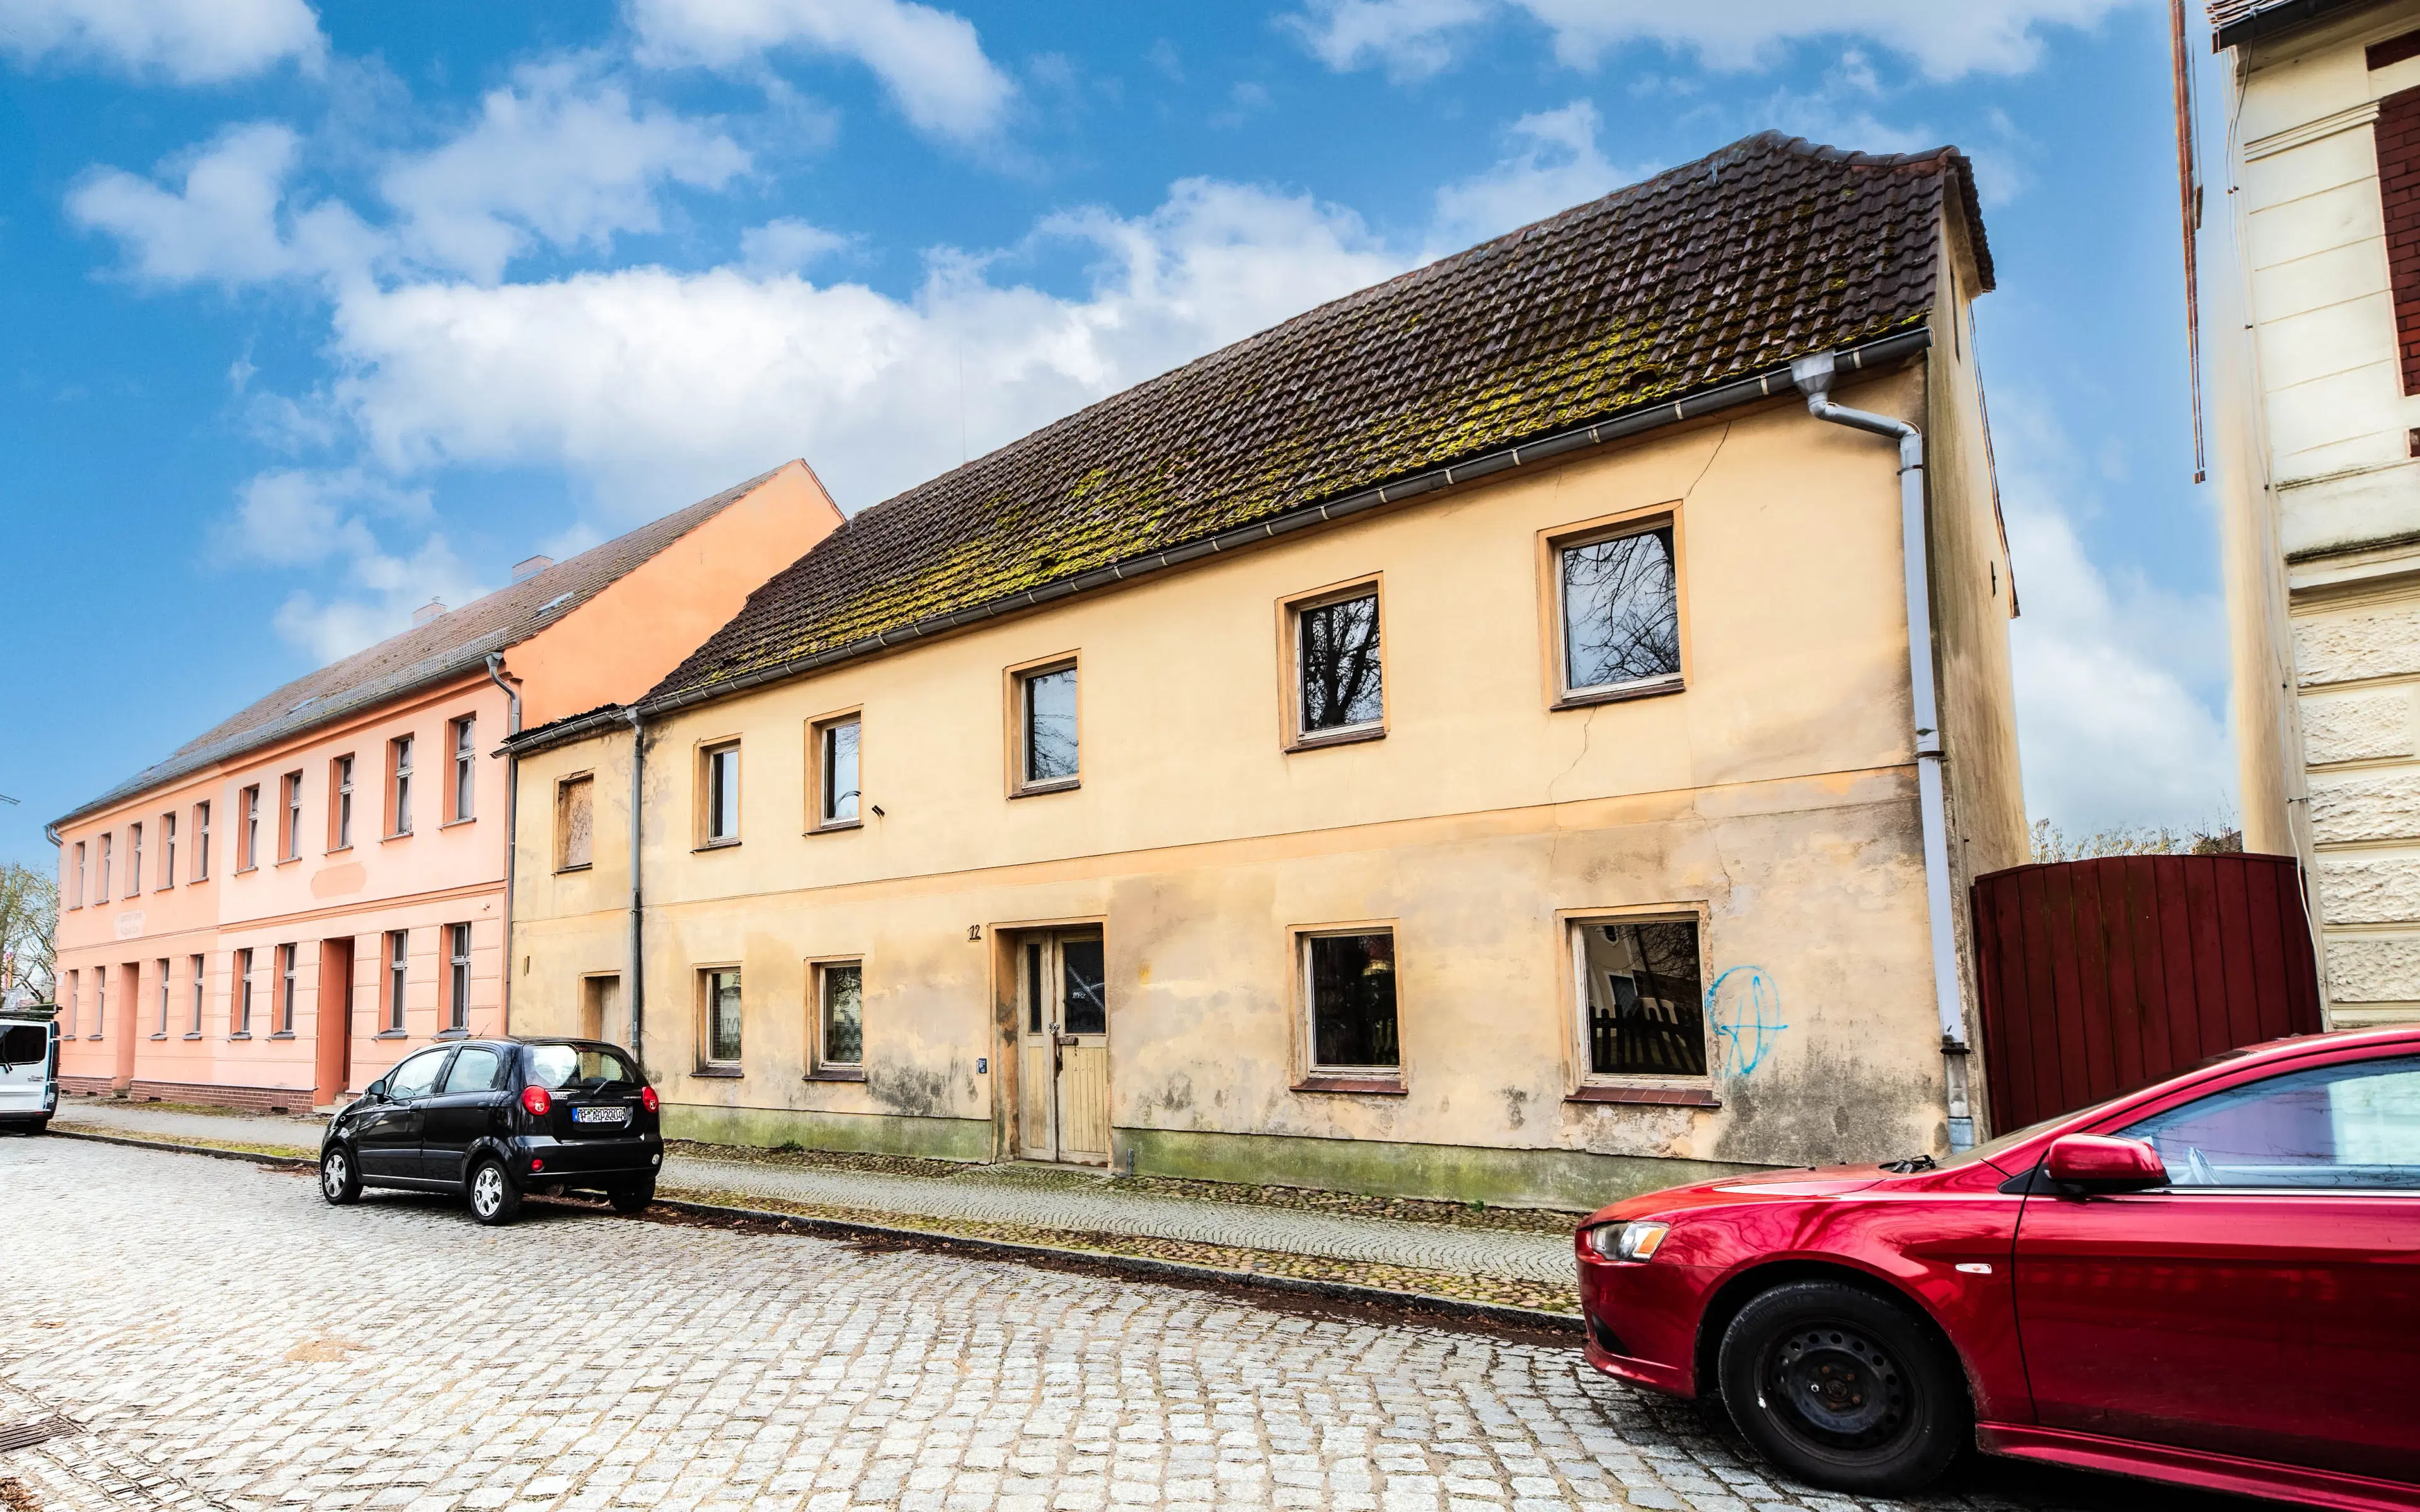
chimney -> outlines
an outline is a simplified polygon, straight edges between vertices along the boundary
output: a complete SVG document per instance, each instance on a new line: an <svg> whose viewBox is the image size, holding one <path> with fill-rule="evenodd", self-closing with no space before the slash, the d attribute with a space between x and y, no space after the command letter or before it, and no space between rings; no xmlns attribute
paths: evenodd
<svg viewBox="0 0 2420 1512"><path fill-rule="evenodd" d="M448 612L448 608L440 598L432 597L429 603L415 610L412 619L412 625L416 627L426 625Z"/></svg>
<svg viewBox="0 0 2420 1512"><path fill-rule="evenodd" d="M540 554L532 556L514 565L511 571L511 581L518 583L555 564L554 558Z"/></svg>

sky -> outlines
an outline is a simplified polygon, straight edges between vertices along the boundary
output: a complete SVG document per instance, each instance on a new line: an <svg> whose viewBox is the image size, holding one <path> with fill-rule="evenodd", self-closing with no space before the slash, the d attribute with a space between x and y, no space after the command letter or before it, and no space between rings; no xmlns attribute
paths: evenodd
<svg viewBox="0 0 2420 1512"><path fill-rule="evenodd" d="M449 3L316 8L306 0L0 0L0 524L8 560L0 660L17 694L0 748L0 859L55 864L40 827L287 679L396 631L432 596L458 607L535 552L560 557L799 455L853 512L1101 397L1320 302L1771 128L1869 152L1959 145L1975 160L1999 285L1975 310L2022 614L2011 629L2028 810L2068 827L2207 822L2233 806L2214 502L2192 474L2165 7L2145 0L1838 0L1822 7L1773 0L1227 0L1218 6L952 0L628 0L574 7Z"/></svg>

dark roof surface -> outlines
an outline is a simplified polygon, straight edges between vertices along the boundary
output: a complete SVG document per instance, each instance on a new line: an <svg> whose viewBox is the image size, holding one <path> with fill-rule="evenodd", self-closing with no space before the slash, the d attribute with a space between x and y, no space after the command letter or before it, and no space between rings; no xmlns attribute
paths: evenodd
<svg viewBox="0 0 2420 1512"><path fill-rule="evenodd" d="M2213 50L2222 50L2313 22L2358 4L2376 4L2379 0L2211 0L2207 12L2213 30Z"/></svg>
<svg viewBox="0 0 2420 1512"><path fill-rule="evenodd" d="M281 687L185 744L165 759L55 821L64 824L130 796L407 691L479 666L487 655L520 642L570 611L780 472L776 469L617 537Z"/></svg>
<svg viewBox="0 0 2420 1512"><path fill-rule="evenodd" d="M696 695L906 626L1337 498L1346 492L1704 388L1726 378L1924 323L1932 306L1942 213L1963 219L1987 289L1993 274L1966 160L1951 147L1918 155L1866 156L1769 133L1316 309L1095 404L981 458L861 512L750 596L741 612L658 685L649 701Z"/></svg>

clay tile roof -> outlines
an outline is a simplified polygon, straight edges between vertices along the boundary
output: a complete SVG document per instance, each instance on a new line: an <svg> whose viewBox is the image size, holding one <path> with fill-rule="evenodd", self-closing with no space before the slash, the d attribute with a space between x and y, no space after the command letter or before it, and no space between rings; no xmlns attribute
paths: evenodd
<svg viewBox="0 0 2420 1512"><path fill-rule="evenodd" d="M1943 213L1962 218L1987 289L1993 275L1966 160L1951 147L1918 155L1866 156L1768 133L1318 308L1097 403L956 470L862 511L752 595L740 612L651 691L647 702L694 700L735 679L759 680L881 636L1326 502L1357 490L1847 345L1924 325L1932 304Z"/></svg>
<svg viewBox="0 0 2420 1512"><path fill-rule="evenodd" d="M63 825L121 800L415 688L455 677L554 622L774 476L778 468L641 527L283 686L188 742L165 759L54 821Z"/></svg>
<svg viewBox="0 0 2420 1512"><path fill-rule="evenodd" d="M2213 31L2213 49L2222 50L2312 22L2359 4L2377 4L2379 0L2211 0L2206 9Z"/></svg>

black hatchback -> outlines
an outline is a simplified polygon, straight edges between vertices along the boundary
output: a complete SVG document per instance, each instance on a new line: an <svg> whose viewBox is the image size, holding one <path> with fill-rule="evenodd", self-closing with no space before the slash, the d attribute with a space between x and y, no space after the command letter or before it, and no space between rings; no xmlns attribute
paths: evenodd
<svg viewBox="0 0 2420 1512"><path fill-rule="evenodd" d="M659 1097L628 1053L608 1043L572 1040L475 1040L432 1047L408 1057L332 1119L322 1143L319 1187L330 1204L352 1204L365 1186L459 1193L480 1224L511 1222L525 1193L600 1192L617 1211L635 1212L652 1201L662 1157Z"/></svg>

